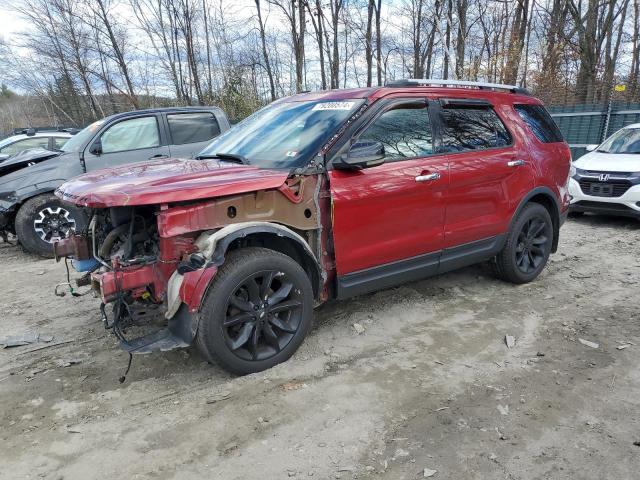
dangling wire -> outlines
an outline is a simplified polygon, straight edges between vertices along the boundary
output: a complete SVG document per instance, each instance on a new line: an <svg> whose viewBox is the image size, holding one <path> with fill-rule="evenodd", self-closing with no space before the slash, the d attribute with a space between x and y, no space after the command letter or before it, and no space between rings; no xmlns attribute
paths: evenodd
<svg viewBox="0 0 640 480"><path fill-rule="evenodd" d="M129 355L128 364L124 373L119 379L119 383L124 383L126 379L126 377L130 370L132 362L133 355L129 351Z"/></svg>
<svg viewBox="0 0 640 480"><path fill-rule="evenodd" d="M63 297L67 294L63 291L59 291L60 287L67 287L70 294L74 297L80 297L85 295L91 292L93 290L90 288L85 291L86 292L80 293L76 292L71 282L70 275L70 271L68 263L68 259L66 256L64 260L66 272L66 282L60 283L55 286L54 292L56 296Z"/></svg>

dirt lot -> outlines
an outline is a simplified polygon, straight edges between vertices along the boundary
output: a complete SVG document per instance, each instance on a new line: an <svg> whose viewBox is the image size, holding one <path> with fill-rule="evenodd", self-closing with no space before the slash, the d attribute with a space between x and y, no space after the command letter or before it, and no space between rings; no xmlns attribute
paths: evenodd
<svg viewBox="0 0 640 480"><path fill-rule="evenodd" d="M432 478L463 479L638 479L640 443L640 304L637 285L640 278L640 221L597 217L571 218L562 230L561 248L535 283L517 288L491 278L487 265L473 268L319 308L315 329L292 360L269 371L237 379L208 364L192 349L136 358L126 384L117 383L128 359L100 322L95 298L56 298L52 286L64 279L64 265L27 256L17 247L0 243L1 278L0 317L5 335L32 332L54 335L54 341L0 350L0 478L95 479L203 479L357 478L424 479L424 469L438 470ZM509 350L503 341L506 333L516 337L516 346ZM598 349L581 344L579 338L599 343ZM354 322L364 326L364 333L355 333Z"/></svg>

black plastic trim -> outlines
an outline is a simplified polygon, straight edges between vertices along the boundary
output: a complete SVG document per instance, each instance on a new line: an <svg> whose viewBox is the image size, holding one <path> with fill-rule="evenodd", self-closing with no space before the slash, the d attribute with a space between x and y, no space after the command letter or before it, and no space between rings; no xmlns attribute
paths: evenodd
<svg viewBox="0 0 640 480"><path fill-rule="evenodd" d="M370 268L340 276L337 280L337 298L342 299L395 286L401 284L426 278L484 261L496 255L502 248L506 240L506 233L497 236L442 250Z"/></svg>
<svg viewBox="0 0 640 480"><path fill-rule="evenodd" d="M439 101L442 107L445 108L466 107L469 108L491 108L492 105L489 101L482 99L456 98L440 98Z"/></svg>
<svg viewBox="0 0 640 480"><path fill-rule="evenodd" d="M497 236L446 249L442 253L438 273L443 273L484 261L496 255L503 247L505 243L507 235L503 234Z"/></svg>
<svg viewBox="0 0 640 480"><path fill-rule="evenodd" d="M337 297L341 299L391 287L406 282L413 281L437 274L440 257L442 252L438 251L399 261L365 269L339 277L337 281Z"/></svg>
<svg viewBox="0 0 640 480"><path fill-rule="evenodd" d="M636 218L640 218L640 213L625 205L613 202L603 202L589 201L588 203L585 201L579 201L570 205L569 210L572 212L589 212L603 214Z"/></svg>

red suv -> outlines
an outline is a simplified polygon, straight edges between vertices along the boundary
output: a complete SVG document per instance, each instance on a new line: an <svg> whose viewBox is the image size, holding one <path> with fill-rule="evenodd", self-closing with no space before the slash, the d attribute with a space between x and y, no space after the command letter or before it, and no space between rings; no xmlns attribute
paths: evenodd
<svg viewBox="0 0 640 480"><path fill-rule="evenodd" d="M86 272L79 283L93 286L102 298L103 319L129 353L145 353L196 344L206 358L239 375L263 370L290 358L311 328L314 306L334 298L343 299L491 259L499 277L513 283L528 283L538 276L558 244L559 229L567 214L570 150L540 101L515 86L450 81L404 80L384 87L328 91L296 95L270 104L213 141L195 160L169 159L97 171L70 180L57 190L58 197L88 209L92 218L87 229L55 244L56 257L70 257L77 270ZM145 336L127 340L131 328L145 322L151 311L165 315L168 326Z"/></svg>

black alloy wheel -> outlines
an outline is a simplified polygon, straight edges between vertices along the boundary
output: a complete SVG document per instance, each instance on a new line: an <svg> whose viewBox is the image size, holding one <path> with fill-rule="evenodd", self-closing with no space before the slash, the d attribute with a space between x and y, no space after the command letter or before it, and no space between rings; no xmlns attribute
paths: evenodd
<svg viewBox="0 0 640 480"><path fill-rule="evenodd" d="M300 326L302 317L302 307L301 290L295 287L292 281L284 272L276 270L267 270L255 273L240 282L229 297L227 302L226 317L223 323L225 338L230 350L238 357L245 360L265 360L280 352L291 340Z"/></svg>
<svg viewBox="0 0 640 480"><path fill-rule="evenodd" d="M516 256L516 263L518 267L523 273L528 274L533 272L545 261L549 253L547 246L551 234L550 227L542 217L534 216L525 222L518 236L518 243L515 250Z"/></svg>
<svg viewBox="0 0 640 480"><path fill-rule="evenodd" d="M545 207L539 203L531 202L521 210L513 222L502 249L495 259L495 268L497 276L506 281L518 284L528 283L536 278L544 268L551 253L554 233L554 226L549 213Z"/></svg>
<svg viewBox="0 0 640 480"><path fill-rule="evenodd" d="M225 253L225 260L213 278L198 314L199 320L195 343L202 354L211 362L215 362L232 373L242 375L264 370L289 359L301 344L312 326L314 293L309 276L302 266L289 256L270 249L258 247L246 247Z"/></svg>

